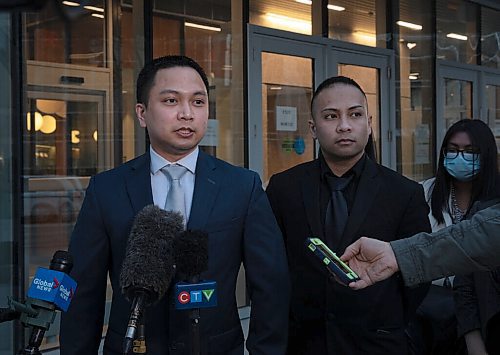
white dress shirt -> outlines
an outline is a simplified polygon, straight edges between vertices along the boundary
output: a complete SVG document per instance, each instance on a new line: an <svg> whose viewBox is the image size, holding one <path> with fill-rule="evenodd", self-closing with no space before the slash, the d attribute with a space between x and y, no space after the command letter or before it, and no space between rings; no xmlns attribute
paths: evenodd
<svg viewBox="0 0 500 355"><path fill-rule="evenodd" d="M171 162L161 157L150 145L150 150L151 164L150 168L151 180L151 184L154 204L160 208L164 208L168 192L170 188L170 182L166 175L160 170L164 167L169 165L176 164L183 166L188 170L182 177L180 180L180 184L184 193L185 201L186 221L190 220L189 219L194 190L196 165L199 152L199 148L198 147L192 152L183 158L175 162Z"/></svg>

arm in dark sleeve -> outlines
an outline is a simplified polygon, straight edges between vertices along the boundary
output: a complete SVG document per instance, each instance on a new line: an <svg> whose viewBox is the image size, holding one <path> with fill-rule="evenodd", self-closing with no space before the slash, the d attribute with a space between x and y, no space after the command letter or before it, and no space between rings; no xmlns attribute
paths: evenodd
<svg viewBox="0 0 500 355"><path fill-rule="evenodd" d="M67 313L62 313L60 341L62 354L79 354L84 355L97 354L101 338L104 315L107 279L109 245L108 240L101 217L100 208L95 191L95 179L91 178L88 189L70 241L69 251L73 257L74 265L71 275L77 283L77 288Z"/></svg>
<svg viewBox="0 0 500 355"><path fill-rule="evenodd" d="M244 251L244 263L252 306L249 333L247 341L247 348L252 355L261 354L277 355L286 353L290 290L288 270L283 240L267 197L261 186L260 178L255 173L253 192L245 222Z"/></svg>
<svg viewBox="0 0 500 355"><path fill-rule="evenodd" d="M411 286L449 275L458 274L468 274L474 271L484 271L500 265L500 259L498 255L500 251L500 238L498 237L500 229L500 204L496 204L477 213L470 219L448 227L434 233L420 233L410 238L391 242L391 246L395 254L398 265L406 285Z"/></svg>
<svg viewBox="0 0 500 355"><path fill-rule="evenodd" d="M458 336L462 336L474 330L482 328L479 316L478 301L474 285L473 274L454 277L454 298L456 310L456 314L458 325Z"/></svg>

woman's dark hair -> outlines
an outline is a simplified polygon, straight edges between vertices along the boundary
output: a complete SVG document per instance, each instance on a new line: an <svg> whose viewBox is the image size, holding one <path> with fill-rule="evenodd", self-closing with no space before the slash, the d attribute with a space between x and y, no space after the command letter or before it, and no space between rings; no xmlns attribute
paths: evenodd
<svg viewBox="0 0 500 355"><path fill-rule="evenodd" d="M471 202L474 202L491 198L498 196L498 175L497 148L495 138L488 125L479 120L467 119L462 119L451 126L446 133L440 151L436 176L430 198L432 214L439 223L444 223L443 210L449 211L449 200L452 177L444 167L444 150L447 148L449 141L456 133L463 132L467 133L473 146L478 149L480 156L480 170L477 176L472 181L472 189Z"/></svg>

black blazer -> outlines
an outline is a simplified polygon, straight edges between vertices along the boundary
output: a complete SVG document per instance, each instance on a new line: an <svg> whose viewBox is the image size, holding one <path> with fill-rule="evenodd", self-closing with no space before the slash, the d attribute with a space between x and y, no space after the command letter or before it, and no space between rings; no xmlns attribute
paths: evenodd
<svg viewBox="0 0 500 355"><path fill-rule="evenodd" d="M312 236L320 237L324 241L322 217L320 213L320 168L319 159L295 167L272 177L266 190L285 239L292 285L289 341L288 354L406 354L407 344L403 329L427 291L427 286L414 289L404 288L401 278L397 275L361 291L354 291L333 281L323 266L305 247L305 238ZM350 216L343 235L334 251L340 256L347 246L362 236L366 236L388 241L410 236L418 232L431 231L427 216L428 208L421 185L367 159L356 193Z"/></svg>
<svg viewBox="0 0 500 355"><path fill-rule="evenodd" d="M201 310L202 354L243 354L244 339L235 299L235 289L238 272L243 261L252 304L251 325L247 346L253 354L284 354L286 346L289 294L288 274L283 240L257 173L237 167L200 152L197 163L192 207L187 228L206 230L209 235L209 270L201 275L202 279L217 280L218 307ZM103 324L107 273L114 291L104 349L104 354L122 354L122 343L130 312L130 305L120 293L119 276L129 233L135 215L145 206L153 203L150 175L150 157L148 153L117 168L94 176L91 180L71 240L69 249L75 260L71 274L79 284L67 313L63 314L61 328L61 354L97 354ZM158 304L146 310L146 324L147 353L151 355L190 354L189 320L186 311L172 310L173 299L170 291Z"/></svg>

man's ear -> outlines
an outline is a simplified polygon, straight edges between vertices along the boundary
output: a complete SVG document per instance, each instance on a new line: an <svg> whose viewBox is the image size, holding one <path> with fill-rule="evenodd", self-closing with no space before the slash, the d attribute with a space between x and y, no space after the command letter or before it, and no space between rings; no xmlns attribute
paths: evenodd
<svg viewBox="0 0 500 355"><path fill-rule="evenodd" d="M145 105L146 104L138 103L137 103L135 107L136 115L138 120L141 127L147 127L145 116L146 111L147 109Z"/></svg>
<svg viewBox="0 0 500 355"><path fill-rule="evenodd" d="M314 139L318 138L316 136L316 127L313 119L309 119L309 121L308 122L310 131L313 138Z"/></svg>

